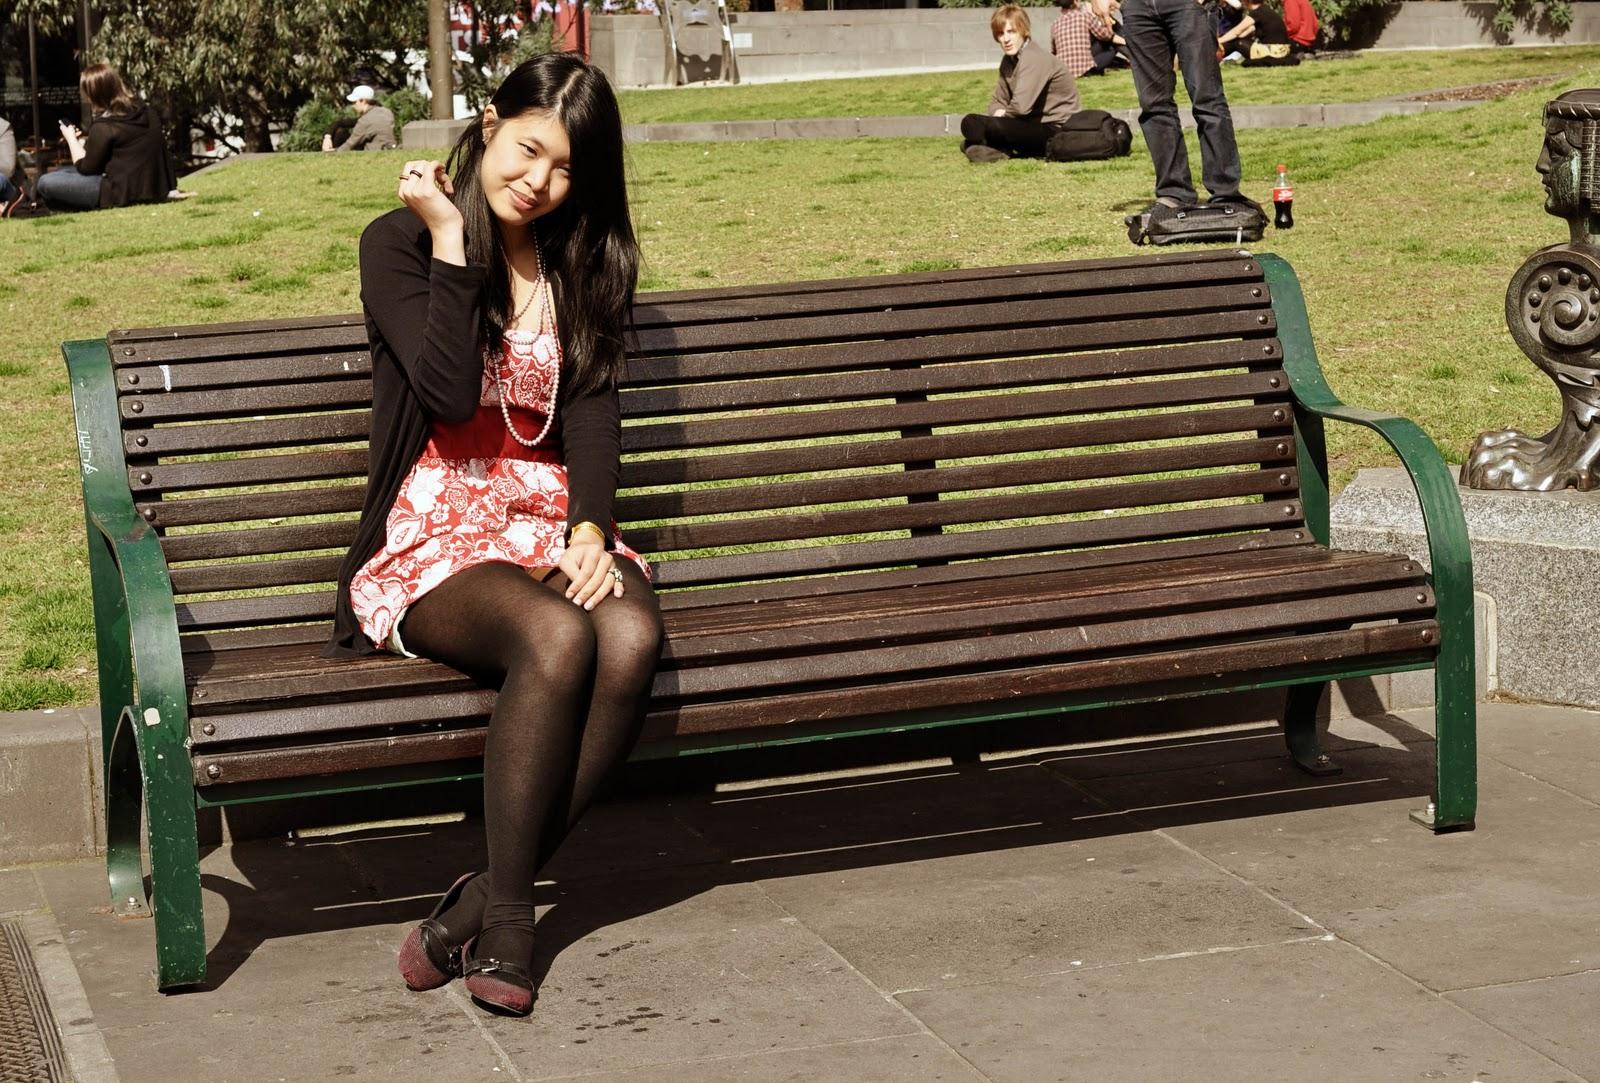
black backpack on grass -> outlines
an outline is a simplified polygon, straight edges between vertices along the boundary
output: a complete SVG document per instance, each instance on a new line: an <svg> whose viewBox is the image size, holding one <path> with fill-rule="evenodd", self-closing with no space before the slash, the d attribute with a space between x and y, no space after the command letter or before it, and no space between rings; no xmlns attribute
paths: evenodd
<svg viewBox="0 0 1600 1083"><path fill-rule="evenodd" d="M1137 245L1151 244L1166 245L1178 243L1233 244L1253 243L1261 240L1266 226L1265 214L1255 202L1214 202L1175 209L1159 203L1139 214L1125 216L1130 241Z"/></svg>
<svg viewBox="0 0 1600 1083"><path fill-rule="evenodd" d="M1062 162L1106 159L1129 155L1132 142L1132 131L1127 123L1103 110L1087 109L1073 115L1046 141L1045 156L1048 160Z"/></svg>

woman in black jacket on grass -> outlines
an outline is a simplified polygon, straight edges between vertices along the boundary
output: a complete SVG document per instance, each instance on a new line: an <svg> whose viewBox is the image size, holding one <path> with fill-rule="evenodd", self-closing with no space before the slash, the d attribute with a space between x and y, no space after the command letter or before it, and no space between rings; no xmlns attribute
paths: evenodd
<svg viewBox="0 0 1600 1083"><path fill-rule="evenodd" d="M509 75L445 163L408 161L399 179L401 207L374 220L360 241L361 289L374 369L368 488L355 542L342 566L331 655L389 651L432 658L499 688L483 756L488 872L464 874L402 946L399 963L408 987L428 990L461 975L474 1001L488 1010L519 1014L531 1011L535 877L636 738L661 643L661 623L644 561L624 544L611 517L620 460L619 380L639 261L625 191L620 112L604 75L570 53L531 59Z"/></svg>
<svg viewBox="0 0 1600 1083"><path fill-rule="evenodd" d="M64 122L60 126L72 159L72 166L40 175L36 185L37 196L55 208L85 210L165 201L176 182L159 116L148 104L134 97L113 67L103 63L91 66L80 75L80 91L90 104L94 116L87 134Z"/></svg>

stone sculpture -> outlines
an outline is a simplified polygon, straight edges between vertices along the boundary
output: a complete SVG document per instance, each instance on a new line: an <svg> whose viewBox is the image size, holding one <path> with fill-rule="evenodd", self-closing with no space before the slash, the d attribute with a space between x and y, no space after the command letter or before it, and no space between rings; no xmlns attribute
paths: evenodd
<svg viewBox="0 0 1600 1083"><path fill-rule="evenodd" d="M1546 211L1568 220L1571 240L1536 251L1513 275L1506 296L1506 319L1512 338L1537 367L1554 380L1562 397L1562 417L1551 431L1538 438L1513 430L1485 432L1476 439L1461 472L1461 480L1472 488L1548 491L1570 487L1585 491L1600 487L1600 318L1600 132L1600 87L1570 91L1545 104L1545 142L1537 165L1547 192Z"/></svg>

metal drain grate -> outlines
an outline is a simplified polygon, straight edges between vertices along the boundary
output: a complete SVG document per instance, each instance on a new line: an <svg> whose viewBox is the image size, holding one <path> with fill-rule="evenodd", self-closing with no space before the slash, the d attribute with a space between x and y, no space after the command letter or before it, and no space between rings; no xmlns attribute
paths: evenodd
<svg viewBox="0 0 1600 1083"><path fill-rule="evenodd" d="M0 1083L70 1083L72 1077L67 1067L62 1044L21 927L12 921L0 924Z"/></svg>

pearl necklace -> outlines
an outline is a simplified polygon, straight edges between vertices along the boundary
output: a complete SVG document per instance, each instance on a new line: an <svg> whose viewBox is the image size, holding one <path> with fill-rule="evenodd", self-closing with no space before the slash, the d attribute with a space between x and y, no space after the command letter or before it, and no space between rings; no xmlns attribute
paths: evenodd
<svg viewBox="0 0 1600 1083"><path fill-rule="evenodd" d="M502 380L500 359L493 360L493 374L503 420L508 433L520 445L531 449L537 447L549 432L554 418L562 365L564 360L558 334L555 339L556 363L544 426L536 436L530 440L522 436L513 425ZM512 323L519 322L537 296L543 295L539 322L539 326L548 325L555 335L555 322L551 297L553 290L540 288L545 279L541 249L535 237L535 249L537 274L528 300L512 319ZM502 357L506 350L502 344Z"/></svg>

